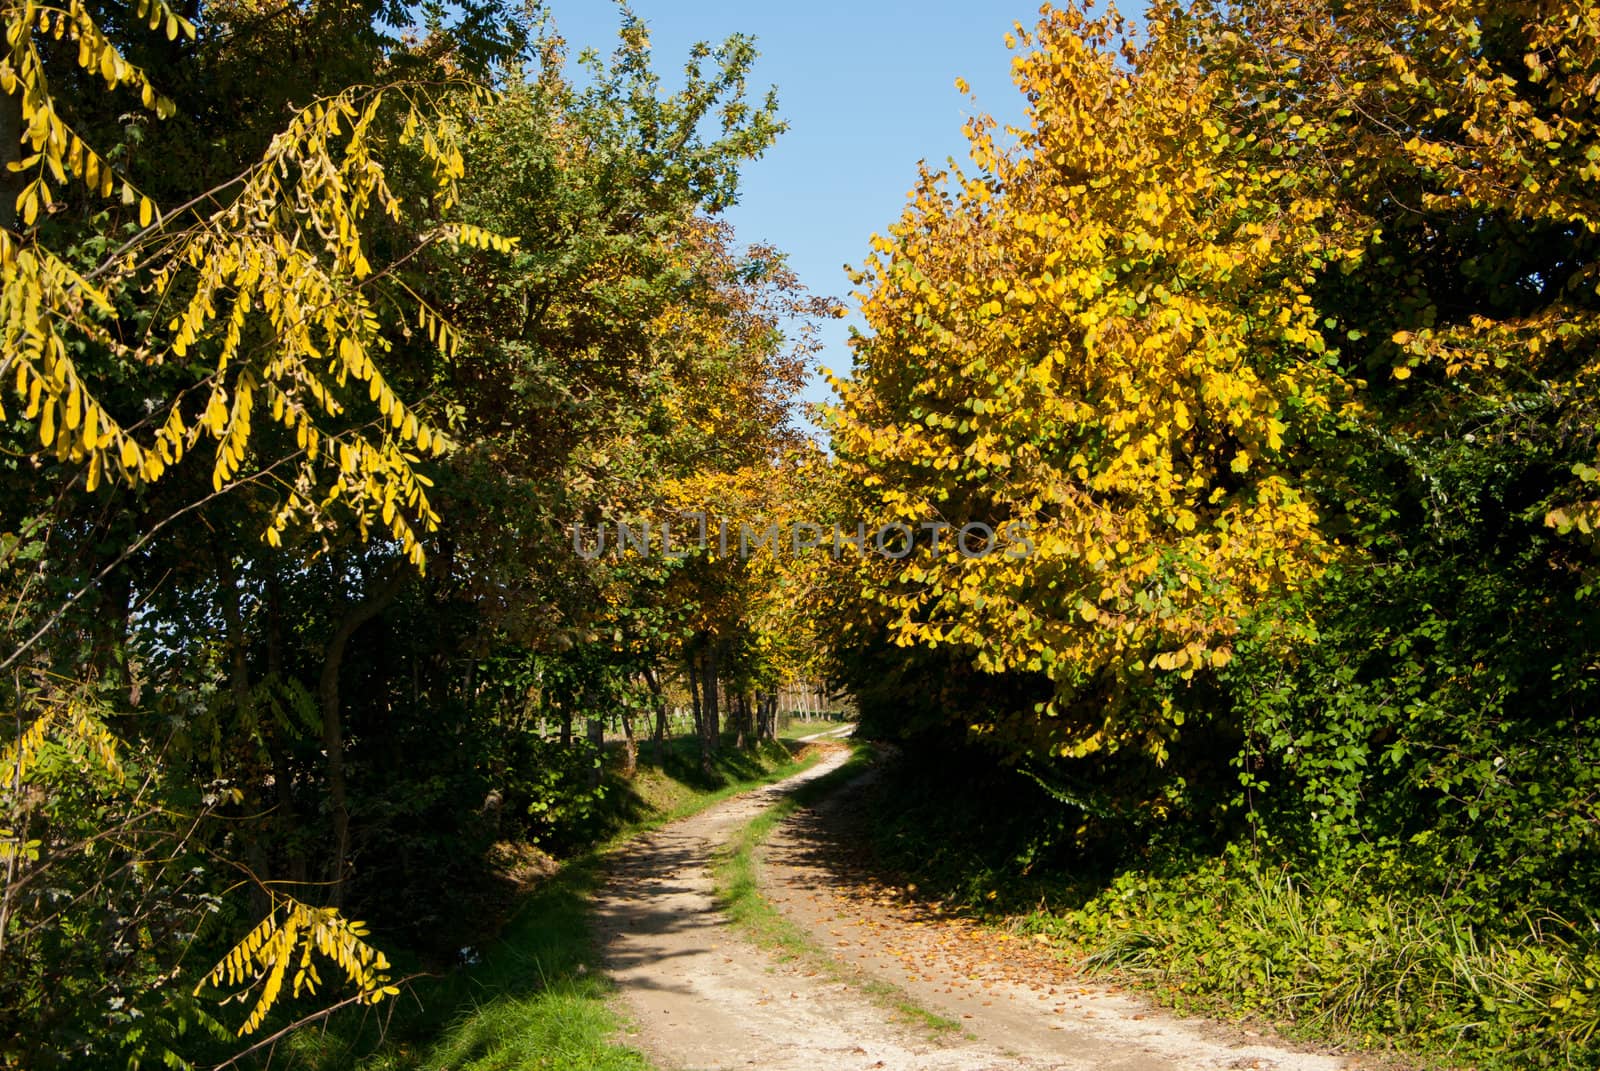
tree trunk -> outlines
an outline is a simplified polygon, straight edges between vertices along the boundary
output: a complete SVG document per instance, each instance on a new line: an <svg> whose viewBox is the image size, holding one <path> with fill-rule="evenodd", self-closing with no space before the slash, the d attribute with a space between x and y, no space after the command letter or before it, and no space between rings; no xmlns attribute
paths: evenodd
<svg viewBox="0 0 1600 1071"><path fill-rule="evenodd" d="M290 760L288 732L274 720L265 734L272 763L276 805L274 819L276 847L281 848L294 842L294 833L299 827L293 790L295 772ZM265 590L266 638L266 677L273 682L280 682L282 673L282 589L276 573L269 569L266 576ZM287 876L299 896L310 878L304 851L294 850L284 854Z"/></svg>
<svg viewBox="0 0 1600 1071"><path fill-rule="evenodd" d="M753 691L742 691L739 696L740 732L745 739L747 747L754 747L760 740L758 708L759 695Z"/></svg>
<svg viewBox="0 0 1600 1071"><path fill-rule="evenodd" d="M595 758L600 760L591 769L588 780L590 789L598 788L602 780L603 772L602 767L604 752L604 741L605 719L592 709L586 719L586 738L594 753Z"/></svg>
<svg viewBox="0 0 1600 1071"><path fill-rule="evenodd" d="M225 641L230 654L229 686L236 718L241 723L250 723L253 704L249 669L248 646L243 623L243 598L238 575L231 558L224 552L218 566L219 609L226 629ZM263 825L251 822L240 826L245 842L246 860L251 872L265 881L271 876L265 847L262 842ZM270 906L270 898L264 884L254 884L250 890L253 914L264 914ZM265 770L257 771L253 762L245 780L254 788L258 782L264 784L269 775ZM264 739L268 736L266 726L256 726Z"/></svg>
<svg viewBox="0 0 1600 1071"><path fill-rule="evenodd" d="M702 683L704 712L702 742L703 764L709 774L711 753L718 749L720 730L718 683L718 664L716 644L708 644L705 653L704 679Z"/></svg>
<svg viewBox="0 0 1600 1071"><path fill-rule="evenodd" d="M701 770L709 776L711 769L711 757L706 726L704 705L702 698L701 676L698 670L700 657L698 653L689 655L688 664L688 671L696 738L699 744Z"/></svg>
<svg viewBox="0 0 1600 1071"><path fill-rule="evenodd" d="M239 587L239 578L231 560L224 556L218 567L219 597L220 610L226 630L225 640L230 654L230 691L237 714L242 720L251 706L248 650L242 619L242 594Z"/></svg>
<svg viewBox="0 0 1600 1071"><path fill-rule="evenodd" d="M653 736L653 747L655 763L659 767L664 765L668 712L666 699L652 667L646 665L643 672L646 683L652 695L655 711L655 720Z"/></svg>
<svg viewBox="0 0 1600 1071"><path fill-rule="evenodd" d="M348 609L325 648L318 693L322 719L322 739L327 766L329 800L333 826L334 845L329 886L329 906L342 907L349 847L349 823L343 750L343 733L340 694L340 673L348 642L358 629L388 607L399 593L406 579L403 563L396 563L376 589L360 602Z"/></svg>
<svg viewBox="0 0 1600 1071"><path fill-rule="evenodd" d="M621 775L624 780L632 780L636 773L638 751L633 728L633 711L628 701L624 701L620 709L621 726L624 738L623 759Z"/></svg>
<svg viewBox="0 0 1600 1071"><path fill-rule="evenodd" d="M764 741L776 740L777 698L776 692L766 692L758 695L758 719L757 736Z"/></svg>

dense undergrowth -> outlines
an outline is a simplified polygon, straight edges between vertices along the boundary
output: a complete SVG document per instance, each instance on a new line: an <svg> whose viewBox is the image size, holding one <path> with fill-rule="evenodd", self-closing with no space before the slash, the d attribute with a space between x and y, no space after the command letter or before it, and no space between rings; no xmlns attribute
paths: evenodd
<svg viewBox="0 0 1600 1071"><path fill-rule="evenodd" d="M1439 1057L1442 1063L1486 1068L1593 1067L1600 1059L1596 1036L1600 946L1593 926L1516 911L1498 927L1464 920L1442 896L1400 894L1352 880L1301 877L1241 854L1163 878L1125 872L1083 907L1060 916L1034 915L1028 921L1043 931L1060 934L1085 953L1089 966L1119 968L1154 983L1182 1006L1259 1015L1295 1026L1300 1033L1370 1048L1397 1047Z"/></svg>
<svg viewBox="0 0 1600 1071"><path fill-rule="evenodd" d="M1084 968L1137 982L1176 1007L1207 1014L1268 1019L1299 1038L1404 1054L1408 1064L1482 1068L1591 1067L1600 1062L1600 935L1587 917L1573 921L1547 910L1511 906L1501 916L1472 918L1450 894L1401 884L1394 871L1317 869L1241 840L1209 851L1141 831L1120 844L1072 840L1083 816L1026 774L966 756L959 763L967 778L942 777L938 759L925 755L889 764L868 808L879 861L952 907L982 916L996 924L1051 936Z"/></svg>

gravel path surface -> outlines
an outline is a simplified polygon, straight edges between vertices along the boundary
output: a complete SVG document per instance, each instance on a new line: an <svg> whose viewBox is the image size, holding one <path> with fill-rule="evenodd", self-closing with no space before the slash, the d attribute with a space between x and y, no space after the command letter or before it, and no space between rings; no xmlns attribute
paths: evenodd
<svg viewBox="0 0 1600 1071"><path fill-rule="evenodd" d="M762 881L770 899L841 961L903 988L922 1006L955 1020L964 1029L936 1037L902 1022L857 984L840 981L799 962L785 963L741 937L716 909L711 868L718 848L789 787L837 769L849 756L840 746L810 770L779 784L734 798L636 841L614 861L596 910L606 965L637 1032L630 1040L667 1068L862 1071L1214 1071L1220 1069L1325 1071L1356 1066L1334 1057L1296 1051L1216 1026L1175 1018L1135 998L1077 980L1041 950L1013 951L955 921L918 917L903 904L869 902L828 864L839 845L827 832L831 803L786 822L768 848Z"/></svg>

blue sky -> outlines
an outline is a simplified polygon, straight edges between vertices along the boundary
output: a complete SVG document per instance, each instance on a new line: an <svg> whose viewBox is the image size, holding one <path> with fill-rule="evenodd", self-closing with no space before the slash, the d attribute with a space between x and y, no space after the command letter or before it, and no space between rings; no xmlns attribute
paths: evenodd
<svg viewBox="0 0 1600 1071"><path fill-rule="evenodd" d="M940 167L950 155L966 163L962 123L976 110L1006 122L1021 122L1024 102L1010 80L1005 34L1017 20L1030 28L1037 20L1038 0L882 2L875 0L789 0L778 5L686 0L633 0L632 10L649 24L657 71L670 80L696 40L720 41L734 31L755 35L761 54L749 87L757 99L769 84L778 88L781 114L791 127L764 159L746 169L741 202L728 214L743 241L767 241L790 254L790 263L810 290L849 301L850 286L841 266L864 260L872 233L884 231L898 216L923 158ZM550 0L549 7L575 55L588 45L608 54L615 40L618 9L602 0ZM848 322L827 326L821 363L839 372L849 371ZM976 105L953 87L957 75L968 80L977 98ZM807 400L826 400L829 391L819 379L807 390Z"/></svg>

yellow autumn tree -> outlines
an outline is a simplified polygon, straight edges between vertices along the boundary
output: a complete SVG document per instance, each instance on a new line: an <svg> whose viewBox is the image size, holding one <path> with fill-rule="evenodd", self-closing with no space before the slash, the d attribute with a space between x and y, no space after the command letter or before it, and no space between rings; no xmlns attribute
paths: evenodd
<svg viewBox="0 0 1600 1071"><path fill-rule="evenodd" d="M1229 79L1228 123L1273 139L1315 146L1295 162L1307 182L1319 182L1362 218L1370 242L1359 270L1325 294L1326 311L1363 327L1366 337L1346 351L1366 363L1387 404L1404 413L1393 432L1405 441L1425 436L1454 421L1482 425L1494 412L1543 412L1545 423L1581 433L1600 380L1600 270L1594 250L1600 231L1600 10L1583 2L1483 4L1464 0L1365 0L1355 3L1261 1L1241 4L1199 4L1191 16L1198 54ZM1554 495L1545 523L1589 533L1600 525L1594 464L1578 464L1576 485Z"/></svg>
<svg viewBox="0 0 1600 1071"><path fill-rule="evenodd" d="M1046 12L1035 32L1018 32L1012 77L1029 102L1027 124L1010 147L990 119L967 124L972 170L923 174L900 221L878 238L859 278L866 333L857 338L854 375L836 383L842 400L831 418L835 453L872 527L903 525L915 544L903 557L867 556L863 583L894 643L958 649L986 673L1047 673L1056 691L1029 729L1064 754L1137 743L1161 753L1165 716L1137 699L1150 675L1225 665L1237 624L1267 597L1295 588L1334 551L1317 529L1317 505L1287 456L1349 404L1309 291L1319 272L1355 254L1339 208L1319 183L1303 181L1290 155L1265 167L1254 136L1227 129L1213 104L1228 87L1197 60L1178 15L1150 18L1141 44L1114 13L1094 20L1073 7Z"/></svg>

